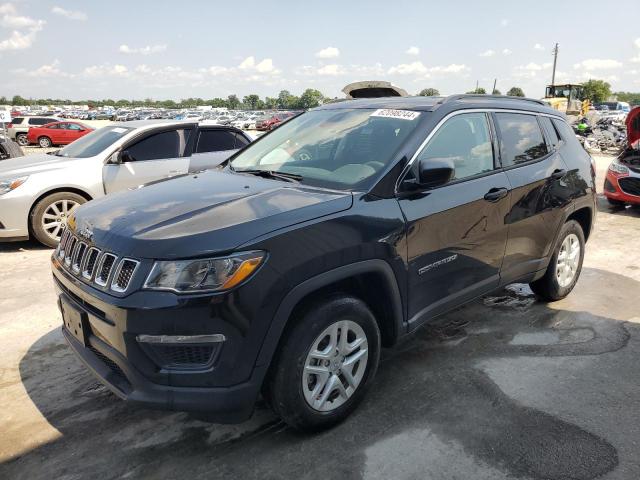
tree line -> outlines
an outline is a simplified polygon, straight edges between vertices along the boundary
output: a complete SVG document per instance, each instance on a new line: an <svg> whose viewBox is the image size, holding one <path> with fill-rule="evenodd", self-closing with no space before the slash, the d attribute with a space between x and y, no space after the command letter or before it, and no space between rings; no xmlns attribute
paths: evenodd
<svg viewBox="0 0 640 480"><path fill-rule="evenodd" d="M299 96L293 95L287 90L283 90L275 97L268 97L262 98L256 94L245 95L241 100L237 95L230 95L226 98L217 97L212 99L188 98L177 101L171 100L154 100L150 98L139 100L117 99L87 100L73 101L66 99L54 99L50 98L36 99L28 99L18 95L11 98L0 96L0 105L8 104L13 105L88 105L92 108L98 108L106 106L113 106L119 108L149 107L170 109L179 108L194 108L198 106L210 106L217 108L256 110L270 109L301 110L312 108L336 99L328 98L317 89L307 89ZM614 95L620 101L625 101L635 105L640 105L640 93L626 92L612 92L610 83L601 80L592 79L582 84L585 98L589 99L592 103L599 103L605 101ZM507 91L506 95L510 96L525 97L525 93L520 87L514 86ZM435 88L425 88L418 93L419 96L440 96L439 90ZM487 94L486 90L481 87L466 93L473 94ZM496 89L491 92L497 95L502 93Z"/></svg>

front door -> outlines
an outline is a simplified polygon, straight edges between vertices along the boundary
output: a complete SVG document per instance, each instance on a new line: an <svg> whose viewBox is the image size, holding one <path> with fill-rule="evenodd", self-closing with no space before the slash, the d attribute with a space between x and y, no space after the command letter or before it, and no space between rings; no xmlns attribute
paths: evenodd
<svg viewBox="0 0 640 480"><path fill-rule="evenodd" d="M498 170L494 152L495 147L488 113L460 113L450 118L437 129L428 143L415 160L408 177L417 176L417 167L420 160L447 159L455 164L455 177L451 182L439 187L417 192L400 194L399 202L407 222L408 275L408 314L411 328L415 328L423 322L455 305L488 291L497 286L507 238L505 216L508 212L510 187L506 174Z"/></svg>
<svg viewBox="0 0 640 480"><path fill-rule="evenodd" d="M187 147L192 129L180 128L169 129L146 136L141 139L135 139L120 150L121 163L106 163L103 168L103 179L106 193L132 188L157 180L188 173L189 163L188 151Z"/></svg>

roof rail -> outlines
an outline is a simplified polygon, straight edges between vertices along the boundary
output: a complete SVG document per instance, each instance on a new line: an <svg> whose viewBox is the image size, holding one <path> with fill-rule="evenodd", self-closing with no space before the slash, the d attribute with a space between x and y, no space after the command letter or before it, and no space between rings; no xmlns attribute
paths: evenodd
<svg viewBox="0 0 640 480"><path fill-rule="evenodd" d="M452 101L461 100L469 98L490 98L504 100L513 100L526 101L538 104L544 106L549 106L541 100L524 97L519 97L503 95L483 94L454 94L446 97L441 103L447 103Z"/></svg>

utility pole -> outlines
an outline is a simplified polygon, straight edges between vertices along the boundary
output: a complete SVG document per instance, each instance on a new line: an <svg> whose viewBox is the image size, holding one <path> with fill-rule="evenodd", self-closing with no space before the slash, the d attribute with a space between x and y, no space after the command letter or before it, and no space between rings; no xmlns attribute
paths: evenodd
<svg viewBox="0 0 640 480"><path fill-rule="evenodd" d="M558 51L558 43L555 43L555 45L552 52L554 57L553 65L552 78L551 85L555 85L555 78L557 61Z"/></svg>
<svg viewBox="0 0 640 480"><path fill-rule="evenodd" d="M494 80L493 88L491 94L492 94L496 91L497 79L496 77Z"/></svg>

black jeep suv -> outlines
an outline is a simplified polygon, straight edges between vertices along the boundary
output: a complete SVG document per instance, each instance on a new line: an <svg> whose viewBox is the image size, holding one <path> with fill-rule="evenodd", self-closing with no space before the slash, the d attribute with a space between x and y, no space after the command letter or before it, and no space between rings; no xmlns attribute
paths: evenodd
<svg viewBox="0 0 640 480"><path fill-rule="evenodd" d="M51 260L64 323L63 335L83 363L120 398L140 404L176 410L209 411L219 422L238 422L250 417L260 391L285 422L302 429L318 429L340 421L355 409L374 379L382 346L387 347L443 313L512 282L527 282L543 300L560 300L572 290L580 274L587 239L592 228L595 211L594 168L562 115L535 100L494 96L461 95L449 97L363 99L322 106L293 119L236 154L219 169L176 178L90 202L78 208Z"/></svg>

